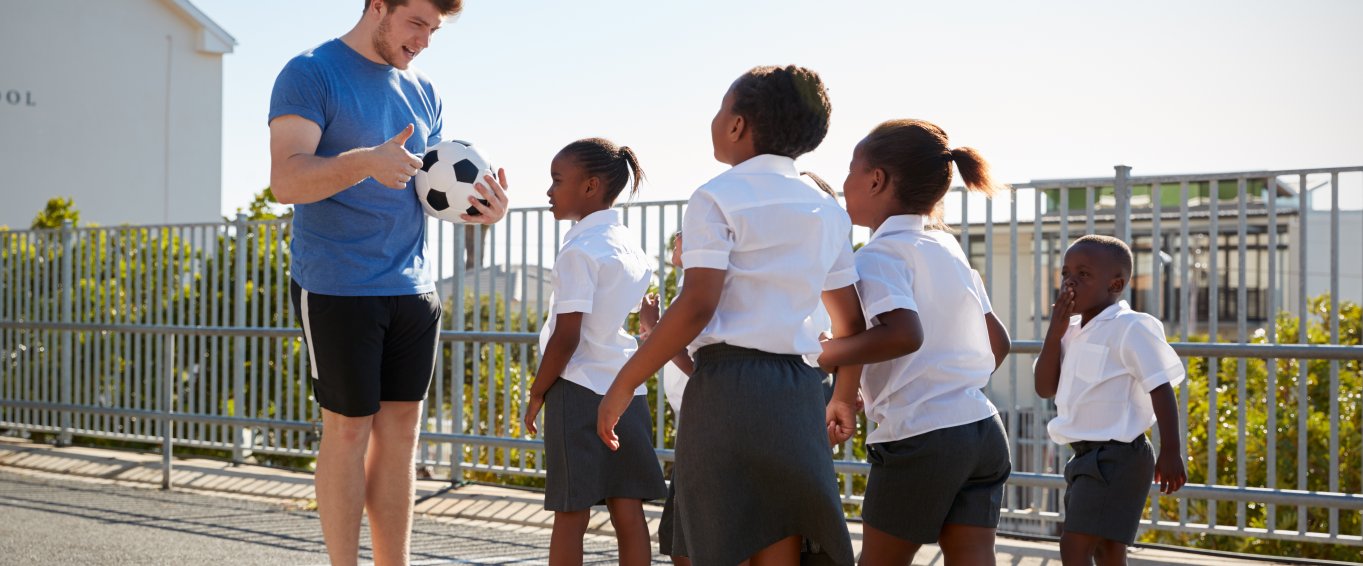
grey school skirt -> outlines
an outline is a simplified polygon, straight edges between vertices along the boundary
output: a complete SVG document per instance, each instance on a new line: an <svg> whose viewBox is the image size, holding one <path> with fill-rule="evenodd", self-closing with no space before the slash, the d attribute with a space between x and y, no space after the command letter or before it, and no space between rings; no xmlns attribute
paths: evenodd
<svg viewBox="0 0 1363 566"><path fill-rule="evenodd" d="M545 509L558 512L580 511L605 502L609 498L650 500L663 498L668 494L659 462L653 449L650 416L645 395L635 396L617 424L615 431L621 441L619 450L612 452L596 434L597 413L602 396L583 386L561 378L546 392L544 410L544 435L546 468Z"/></svg>
<svg viewBox="0 0 1363 566"><path fill-rule="evenodd" d="M826 433L823 376L799 356L774 354L723 344L705 346L696 352L696 368L688 384L681 411L685 416L678 431L674 480L677 484L671 552L690 557L696 566L734 565L786 537L802 536L809 547L819 549L818 563L853 565L853 555Z"/></svg>

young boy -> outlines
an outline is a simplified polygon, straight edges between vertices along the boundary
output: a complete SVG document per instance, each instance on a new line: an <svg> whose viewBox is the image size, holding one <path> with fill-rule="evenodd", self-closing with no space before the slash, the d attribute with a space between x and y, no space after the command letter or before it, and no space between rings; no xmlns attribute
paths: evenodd
<svg viewBox="0 0 1363 566"><path fill-rule="evenodd" d="M1055 398L1058 414L1047 426L1053 441L1073 447L1074 455L1063 470L1067 485L1061 552L1063 564L1126 564L1126 547L1133 543L1153 477L1163 494L1176 492L1186 481L1174 390L1186 377L1179 357L1167 343L1161 323L1153 316L1131 310L1126 302L1119 299L1132 273L1132 253L1123 241L1107 236L1090 235L1077 239L1066 252L1061 273L1062 285L1042 348L1034 368L1036 393L1043 398ZM1158 421L1162 449L1156 459L1144 432Z"/></svg>

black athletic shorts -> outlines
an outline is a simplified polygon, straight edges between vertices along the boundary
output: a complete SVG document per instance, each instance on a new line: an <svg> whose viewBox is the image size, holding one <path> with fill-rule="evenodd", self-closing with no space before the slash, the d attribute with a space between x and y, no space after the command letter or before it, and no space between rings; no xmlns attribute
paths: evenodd
<svg viewBox="0 0 1363 566"><path fill-rule="evenodd" d="M304 334L310 366L309 372L316 400L325 409L349 417L371 416L380 410L380 401L423 401L434 373L442 306L435 292L416 295L382 296L339 296L310 293L293 281L290 286L292 300Z"/></svg>

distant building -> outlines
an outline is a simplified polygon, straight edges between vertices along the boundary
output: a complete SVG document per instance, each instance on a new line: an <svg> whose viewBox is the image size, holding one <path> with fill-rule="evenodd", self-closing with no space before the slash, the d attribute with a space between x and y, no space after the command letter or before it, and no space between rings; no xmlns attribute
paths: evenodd
<svg viewBox="0 0 1363 566"><path fill-rule="evenodd" d="M1207 183L1190 184L1187 206L1187 243L1185 251L1180 186L1164 184L1160 191L1158 234L1155 230L1155 207L1148 187L1133 187L1130 220L1135 267L1130 287L1132 308L1161 317L1170 336L1180 334L1186 321L1194 334L1207 334L1214 319L1221 333L1235 333L1242 313L1249 332L1264 325L1277 312L1297 312L1301 291L1302 258L1305 251L1306 298L1329 293L1332 264L1338 271L1340 300L1363 302L1363 254L1358 253L1357 235L1363 232L1363 210L1339 210L1340 256L1332 263L1329 244L1330 211L1313 209L1306 212L1306 248L1302 248L1300 199L1296 188L1277 185L1271 225L1265 178L1248 179L1245 203L1245 232L1241 235L1238 190L1234 183L1220 183L1216 204L1216 226L1213 234L1212 201ZM1046 194L1049 204L1040 220L1041 271L1037 272L1037 229L1033 218L1020 219L1015 241L1007 219L999 220L990 232L980 221L968 227L966 250L974 267L985 274L987 262L993 265L990 299L997 313L1009 313L1015 300L1018 307L1016 328L1009 328L1016 339L1040 339L1034 328L1038 320L1044 333L1054 292L1059 286L1060 263L1068 242L1088 232L1086 190L1070 190L1068 207L1059 205L1054 191ZM1092 233L1114 235L1116 220L1110 187L1095 187ZM1276 277L1270 295L1270 233L1275 233L1276 253L1271 261ZM1239 302L1240 275L1244 272L1245 303ZM1062 230L1063 209L1072 211L1067 230ZM1016 244L1016 266L1010 263L1010 248ZM1243 266L1240 259L1241 244L1246 249Z"/></svg>
<svg viewBox="0 0 1363 566"><path fill-rule="evenodd" d="M552 269L535 265L495 265L476 269L468 269L461 278L451 277L440 280L437 284L437 291L442 300L452 300L456 290L461 289L468 296L492 296L505 300L513 316L521 316L522 309L528 309L532 315L542 319L548 307L552 292Z"/></svg>
<svg viewBox="0 0 1363 566"><path fill-rule="evenodd" d="M83 221L108 225L215 221L221 218L223 55L233 52L235 40L187 0L137 0L105 1L45 0L5 2L0 25L0 167L5 172L0 181L0 225L23 229L52 196L73 197Z"/></svg>

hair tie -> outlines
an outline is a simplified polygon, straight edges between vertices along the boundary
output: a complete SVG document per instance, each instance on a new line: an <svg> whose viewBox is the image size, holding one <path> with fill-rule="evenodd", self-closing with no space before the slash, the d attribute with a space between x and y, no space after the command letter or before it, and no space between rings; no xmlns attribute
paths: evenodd
<svg viewBox="0 0 1363 566"><path fill-rule="evenodd" d="M951 150L949 148L944 154L944 162L949 163L954 160L954 156Z"/></svg>

